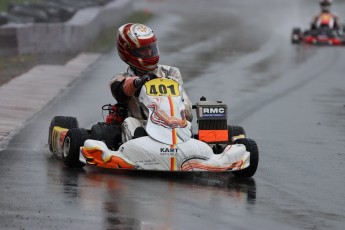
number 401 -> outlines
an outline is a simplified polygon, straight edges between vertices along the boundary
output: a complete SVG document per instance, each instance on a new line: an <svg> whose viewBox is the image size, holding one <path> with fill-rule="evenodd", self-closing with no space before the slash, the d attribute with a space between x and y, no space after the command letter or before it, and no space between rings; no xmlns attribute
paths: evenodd
<svg viewBox="0 0 345 230"><path fill-rule="evenodd" d="M174 85L171 85L167 86L163 84L159 84L161 85L156 86L158 85L151 85L150 88L150 94L155 95L159 94L168 95L176 95L176 93Z"/></svg>

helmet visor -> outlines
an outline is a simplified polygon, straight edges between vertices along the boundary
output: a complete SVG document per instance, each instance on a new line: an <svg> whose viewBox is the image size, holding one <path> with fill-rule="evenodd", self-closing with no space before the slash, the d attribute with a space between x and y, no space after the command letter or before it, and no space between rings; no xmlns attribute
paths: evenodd
<svg viewBox="0 0 345 230"><path fill-rule="evenodd" d="M132 49L130 52L132 55L138 58L149 58L157 56L159 53L159 51L156 42L153 43L139 48Z"/></svg>
<svg viewBox="0 0 345 230"><path fill-rule="evenodd" d="M327 7L331 5L331 3L329 2L321 2L320 5L324 7Z"/></svg>

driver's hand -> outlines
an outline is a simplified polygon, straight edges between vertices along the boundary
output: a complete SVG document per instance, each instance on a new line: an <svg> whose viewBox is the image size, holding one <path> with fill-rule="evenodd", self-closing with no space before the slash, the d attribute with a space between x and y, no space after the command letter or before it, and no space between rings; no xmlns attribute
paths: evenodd
<svg viewBox="0 0 345 230"><path fill-rule="evenodd" d="M135 88L139 88L140 87L148 81L152 80L153 79L158 78L156 77L158 76L153 73L148 73L144 75L141 77L139 77L133 81L135 82L133 83Z"/></svg>

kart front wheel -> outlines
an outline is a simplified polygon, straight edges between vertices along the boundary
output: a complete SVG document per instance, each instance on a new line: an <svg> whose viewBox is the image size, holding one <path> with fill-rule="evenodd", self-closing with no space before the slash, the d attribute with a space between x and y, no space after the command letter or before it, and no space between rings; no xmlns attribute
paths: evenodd
<svg viewBox="0 0 345 230"><path fill-rule="evenodd" d="M80 147L84 145L85 140L89 139L88 138L88 132L86 129L78 128L69 129L64 140L62 156L63 161L67 167L74 168L82 168L85 164L79 161L79 159Z"/></svg>
<svg viewBox="0 0 345 230"><path fill-rule="evenodd" d="M250 152L250 165L246 168L242 170L232 172L234 176L238 177L247 178L252 177L255 173L257 169L258 165L259 157L259 152L258 147L255 141L251 139L245 138L240 138L242 139L238 139L233 143L238 144L243 144L246 148L247 151Z"/></svg>
<svg viewBox="0 0 345 230"><path fill-rule="evenodd" d="M78 121L77 121L76 117L62 116L55 116L52 120L50 124L49 129L48 143L50 151L53 152L52 137L52 132L54 127L57 126L68 129L77 128L79 127Z"/></svg>
<svg viewBox="0 0 345 230"><path fill-rule="evenodd" d="M300 28L293 28L291 36L291 43L294 44L299 44L301 40L301 36L302 32Z"/></svg>

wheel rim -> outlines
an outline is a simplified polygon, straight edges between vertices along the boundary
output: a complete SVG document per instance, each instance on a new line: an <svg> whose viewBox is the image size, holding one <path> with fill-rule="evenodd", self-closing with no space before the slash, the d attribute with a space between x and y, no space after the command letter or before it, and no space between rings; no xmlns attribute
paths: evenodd
<svg viewBox="0 0 345 230"><path fill-rule="evenodd" d="M70 139L71 138L67 137L66 136L63 148L63 157L65 158L69 155L70 147Z"/></svg>

